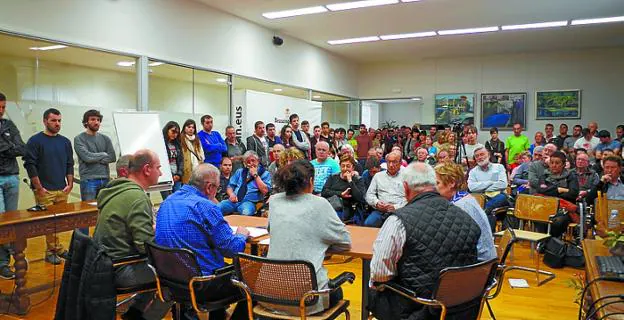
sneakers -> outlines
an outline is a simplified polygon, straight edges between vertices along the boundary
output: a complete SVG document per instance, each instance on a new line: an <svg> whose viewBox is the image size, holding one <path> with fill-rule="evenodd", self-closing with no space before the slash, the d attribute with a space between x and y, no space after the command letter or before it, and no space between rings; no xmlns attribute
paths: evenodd
<svg viewBox="0 0 624 320"><path fill-rule="evenodd" d="M61 264L62 261L61 258L54 253L47 253L45 257L45 261L48 263L55 265L57 265Z"/></svg>
<svg viewBox="0 0 624 320"><path fill-rule="evenodd" d="M4 266L0 268L0 278L8 280L16 278L15 277L15 272L12 271L9 266Z"/></svg>

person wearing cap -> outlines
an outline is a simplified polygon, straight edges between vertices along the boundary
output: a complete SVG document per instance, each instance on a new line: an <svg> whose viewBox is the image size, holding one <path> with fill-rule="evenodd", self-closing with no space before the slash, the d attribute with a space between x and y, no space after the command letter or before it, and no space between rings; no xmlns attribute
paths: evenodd
<svg viewBox="0 0 624 320"><path fill-rule="evenodd" d="M602 154L605 149L609 149L613 150L616 155L620 155L621 147L621 142L612 139L609 131L605 130L600 130L598 135L600 142L595 149L597 159L602 159Z"/></svg>
<svg viewBox="0 0 624 320"><path fill-rule="evenodd" d="M600 143L600 139L593 135L589 128L583 128L582 133L583 137L579 138L574 145L574 149L585 149L590 157L592 157L596 148Z"/></svg>

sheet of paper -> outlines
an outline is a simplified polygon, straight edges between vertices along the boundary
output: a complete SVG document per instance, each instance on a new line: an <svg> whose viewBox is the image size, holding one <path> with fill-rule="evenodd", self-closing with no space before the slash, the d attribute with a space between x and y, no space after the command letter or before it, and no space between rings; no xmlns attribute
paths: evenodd
<svg viewBox="0 0 624 320"><path fill-rule="evenodd" d="M267 238L259 242L260 245L270 245L270 238Z"/></svg>
<svg viewBox="0 0 624 320"><path fill-rule="evenodd" d="M93 206L97 206L97 202L89 202L88 204Z"/></svg>
<svg viewBox="0 0 624 320"><path fill-rule="evenodd" d="M528 282L524 279L516 279L510 278L508 279L511 287L514 288L529 288L529 286Z"/></svg>
<svg viewBox="0 0 624 320"><path fill-rule="evenodd" d="M247 227L250 233L250 237L253 238L254 238L266 235L268 234L268 232L265 228L251 227ZM231 226L233 232L236 232L238 226Z"/></svg>

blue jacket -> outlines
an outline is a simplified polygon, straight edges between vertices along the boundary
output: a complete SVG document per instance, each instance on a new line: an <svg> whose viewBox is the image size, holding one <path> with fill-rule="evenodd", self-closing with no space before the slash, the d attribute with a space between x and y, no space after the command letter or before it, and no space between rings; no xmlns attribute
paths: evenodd
<svg viewBox="0 0 624 320"><path fill-rule="evenodd" d="M227 152L227 147L225 141L217 131L212 131L208 133L202 130L197 133L203 148L205 156L204 163L210 163L218 167L220 165L222 157L222 153Z"/></svg>

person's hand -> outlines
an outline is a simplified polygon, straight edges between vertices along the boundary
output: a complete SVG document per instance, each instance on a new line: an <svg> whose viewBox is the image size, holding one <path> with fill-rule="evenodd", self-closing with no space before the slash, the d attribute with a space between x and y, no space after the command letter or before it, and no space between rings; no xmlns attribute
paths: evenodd
<svg viewBox="0 0 624 320"><path fill-rule="evenodd" d="M569 191L569 189L560 187L557 188L558 193L565 193Z"/></svg>
<svg viewBox="0 0 624 320"><path fill-rule="evenodd" d="M584 191L580 191L577 199L580 199L585 197L588 193L587 191L583 190Z"/></svg>
<svg viewBox="0 0 624 320"><path fill-rule="evenodd" d="M344 198L350 198L353 196L350 194L351 188L347 188L346 190L341 193L341 197Z"/></svg>
<svg viewBox="0 0 624 320"><path fill-rule="evenodd" d="M353 174L352 172L345 172L344 175L345 179L350 183L352 182L352 178Z"/></svg>
<svg viewBox="0 0 624 320"><path fill-rule="evenodd" d="M68 184L65 188L62 189L62 192L66 194L69 194L73 188L73 184L71 185ZM47 193L47 190L46 191Z"/></svg>
<svg viewBox="0 0 624 320"><path fill-rule="evenodd" d="M601 181L604 183L610 183L612 180L612 176L610 174L606 174L601 177Z"/></svg>
<svg viewBox="0 0 624 320"><path fill-rule="evenodd" d="M395 212L396 210L395 206L390 204L388 204L387 207L387 212Z"/></svg>
<svg viewBox="0 0 624 320"><path fill-rule="evenodd" d="M238 201L238 199L236 195L233 194L229 196L229 201L233 203L237 203Z"/></svg>
<svg viewBox="0 0 624 320"><path fill-rule="evenodd" d="M544 189L548 187L546 184L542 184L541 183L540 188Z"/></svg>
<svg viewBox="0 0 624 320"><path fill-rule="evenodd" d="M244 235L245 237L249 237L250 232L249 231L246 227L242 227L238 226L236 230L236 234Z"/></svg>
<svg viewBox="0 0 624 320"><path fill-rule="evenodd" d="M180 180L180 176L176 175L174 175L173 178L174 182L179 182Z"/></svg>
<svg viewBox="0 0 624 320"><path fill-rule="evenodd" d="M48 194L48 190L42 187L40 189L36 189L35 191L37 194L37 195L42 197Z"/></svg>
<svg viewBox="0 0 624 320"><path fill-rule="evenodd" d="M253 166L249 167L249 174L252 176L256 175L258 171L257 167Z"/></svg>

